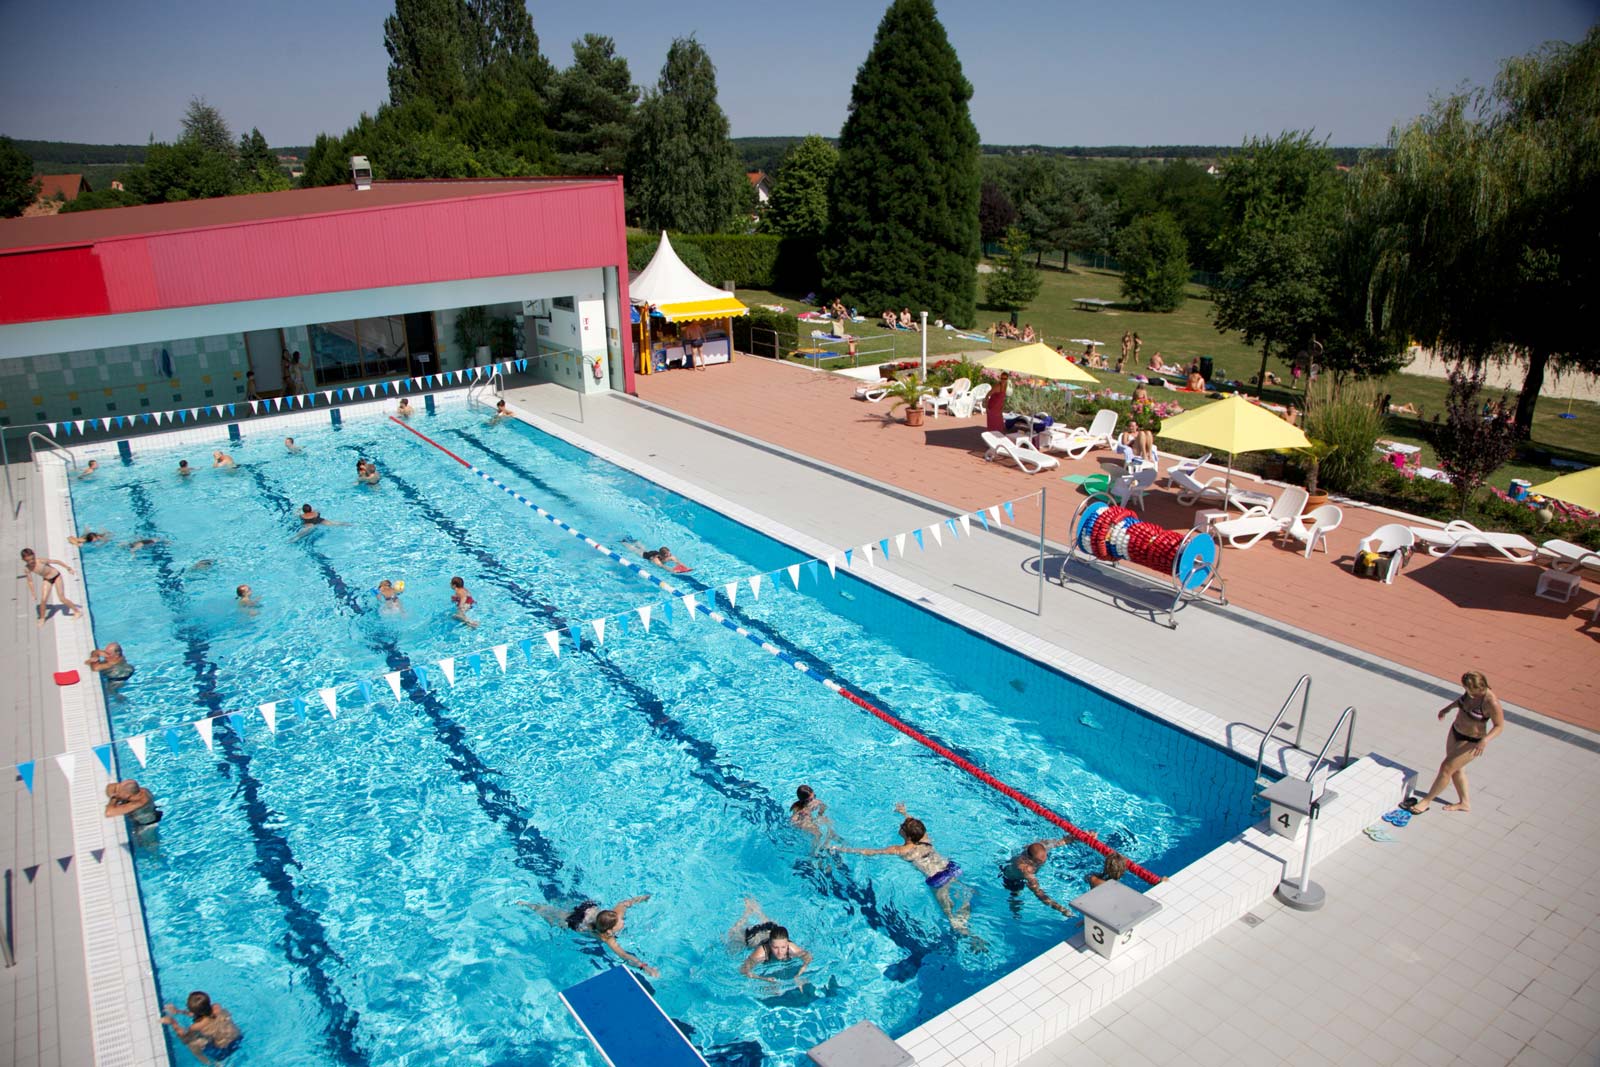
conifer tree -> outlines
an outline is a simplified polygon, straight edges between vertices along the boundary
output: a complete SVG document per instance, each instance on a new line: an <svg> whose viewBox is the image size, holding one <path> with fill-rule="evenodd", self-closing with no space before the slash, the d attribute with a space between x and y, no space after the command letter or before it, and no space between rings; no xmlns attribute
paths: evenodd
<svg viewBox="0 0 1600 1067"><path fill-rule="evenodd" d="M840 143L840 158L833 183L829 232L824 251L824 289L862 308L913 306L961 326L971 326L976 314L976 267L979 254L979 139L968 109L973 90L930 0L893 0L878 28L871 51L858 73Z"/></svg>
<svg viewBox="0 0 1600 1067"><path fill-rule="evenodd" d="M614 41L605 35L588 34L573 43L573 64L557 75L552 85L551 119L560 171L570 174L621 174L626 166L630 121L640 92L632 82L627 59L616 53Z"/></svg>
<svg viewBox="0 0 1600 1067"><path fill-rule="evenodd" d="M692 233L716 233L731 227L748 198L748 184L728 136L729 122L717 101L715 69L705 50L693 37L673 40L656 89L647 92L636 113L627 173L632 212L638 224L649 230L669 229Z"/></svg>

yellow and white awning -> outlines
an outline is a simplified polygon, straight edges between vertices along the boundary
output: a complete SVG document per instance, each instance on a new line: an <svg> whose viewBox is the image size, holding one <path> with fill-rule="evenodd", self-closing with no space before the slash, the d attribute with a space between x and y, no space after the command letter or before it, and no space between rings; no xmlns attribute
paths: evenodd
<svg viewBox="0 0 1600 1067"><path fill-rule="evenodd" d="M729 318L748 314L748 308L732 296L725 296L714 299L660 304L657 309L667 321L675 323L697 320Z"/></svg>

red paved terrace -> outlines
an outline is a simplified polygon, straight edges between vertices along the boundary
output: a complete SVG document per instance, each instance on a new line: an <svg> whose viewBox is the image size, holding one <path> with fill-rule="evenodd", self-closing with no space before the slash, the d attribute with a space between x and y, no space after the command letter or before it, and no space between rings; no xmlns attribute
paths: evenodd
<svg viewBox="0 0 1600 1067"><path fill-rule="evenodd" d="M1358 540L1395 517L1346 504L1343 525L1330 535L1330 552L1307 559L1296 549L1265 539L1250 550L1224 549L1223 568L1231 603L1447 681L1480 666L1502 696L1522 706L1590 729L1600 729L1600 627L1585 626L1599 592L1589 583L1566 605L1535 597L1536 567L1463 551L1447 559L1417 553L1393 586L1354 578L1350 568ZM701 374L671 372L637 378L640 398L965 510L1046 487L1050 490L1050 539L1063 544L1078 489L1058 480L1064 474L1098 472L1104 450L1075 462L1062 457L1058 471L1027 476L1006 462L985 463L979 437L984 419L928 418L920 429L907 427L886 406L853 399L856 381L788 364L745 356ZM1164 483L1148 494L1144 513L1151 521L1186 529L1195 509L1179 507Z"/></svg>

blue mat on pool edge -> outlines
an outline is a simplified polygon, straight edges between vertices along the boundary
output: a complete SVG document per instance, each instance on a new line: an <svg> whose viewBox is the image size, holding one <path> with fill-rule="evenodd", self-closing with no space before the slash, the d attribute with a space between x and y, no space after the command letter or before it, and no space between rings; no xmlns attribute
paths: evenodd
<svg viewBox="0 0 1600 1067"><path fill-rule="evenodd" d="M705 1060L676 1027L628 968L615 967L561 992L560 996L607 1062L615 1067L708 1067Z"/></svg>

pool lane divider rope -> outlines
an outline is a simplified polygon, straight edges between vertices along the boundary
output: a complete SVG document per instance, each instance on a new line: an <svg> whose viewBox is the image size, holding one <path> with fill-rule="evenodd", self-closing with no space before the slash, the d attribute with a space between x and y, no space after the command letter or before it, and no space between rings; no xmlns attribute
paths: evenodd
<svg viewBox="0 0 1600 1067"><path fill-rule="evenodd" d="M1109 858L1116 850L1046 806L979 767L892 714L880 708L746 628L731 621L714 608L700 607L708 618L748 641L929 749L968 774L1065 831L1071 838ZM681 591L662 578L647 571L640 564L588 536L402 420L391 416L390 421L447 455L481 479L502 491L553 525L580 540L625 569L674 598L681 598ZM1128 870L1152 885L1162 881L1162 877L1129 860ZM697 608L691 595L683 598L692 618Z"/></svg>

